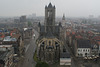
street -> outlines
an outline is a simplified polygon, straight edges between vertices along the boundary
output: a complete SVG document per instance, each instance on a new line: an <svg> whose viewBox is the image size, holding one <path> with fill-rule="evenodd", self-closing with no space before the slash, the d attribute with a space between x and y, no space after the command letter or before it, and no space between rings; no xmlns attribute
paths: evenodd
<svg viewBox="0 0 100 67"><path fill-rule="evenodd" d="M35 35L35 39L33 35L32 38L30 42L30 44L28 44L27 49L26 47L24 59L20 59L20 62L18 62L17 67L35 67L36 62L33 60L34 53L36 49L36 45L35 42L38 36L38 35L37 31L34 30Z"/></svg>
<svg viewBox="0 0 100 67"><path fill-rule="evenodd" d="M99 60L100 62L99 58L97 62L92 60L83 60L85 59L75 57L72 50L73 50L70 46L69 48L67 43L66 45L65 45L68 50L70 53L72 58L70 59L72 59L71 66L72 67L100 67L100 66Z"/></svg>
<svg viewBox="0 0 100 67"><path fill-rule="evenodd" d="M21 59L20 60L16 66L17 67L35 67L36 63L33 59L34 54L36 49L36 45L35 42L38 37L38 35L39 35L37 31L34 30L35 35L35 39L33 35L32 37L29 44L27 46L25 52L25 56ZM71 62L72 60L71 65L72 66L65 66L68 67L85 67L89 66L92 67L90 66L95 67L100 67L100 64L96 63L95 63L92 61L87 60L89 61L85 61L81 59L76 58L73 53L71 48L67 45L65 45L66 49L68 49L68 51L69 51L71 55L71 60L72 58ZM55 67L66 67L64 66L60 66L59 63L55 64L50 66Z"/></svg>

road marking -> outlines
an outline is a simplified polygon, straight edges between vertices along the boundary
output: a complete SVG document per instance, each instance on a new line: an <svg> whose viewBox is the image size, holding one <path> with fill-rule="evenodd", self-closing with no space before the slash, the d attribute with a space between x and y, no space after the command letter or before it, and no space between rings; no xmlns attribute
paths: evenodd
<svg viewBox="0 0 100 67"><path fill-rule="evenodd" d="M25 52L25 54L28 49L30 45L29 43L26 48Z"/></svg>

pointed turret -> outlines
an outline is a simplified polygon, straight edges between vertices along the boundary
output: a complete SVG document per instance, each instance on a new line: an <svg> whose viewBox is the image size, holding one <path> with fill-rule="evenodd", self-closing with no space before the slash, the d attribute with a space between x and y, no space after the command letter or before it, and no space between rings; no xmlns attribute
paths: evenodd
<svg viewBox="0 0 100 67"><path fill-rule="evenodd" d="M62 25L60 21L59 23L59 27L62 27Z"/></svg>
<svg viewBox="0 0 100 67"><path fill-rule="evenodd" d="M38 26L39 28L41 25L39 21Z"/></svg>
<svg viewBox="0 0 100 67"><path fill-rule="evenodd" d="M48 8L52 8L52 6L51 1L48 6Z"/></svg>
<svg viewBox="0 0 100 67"><path fill-rule="evenodd" d="M55 9L55 4L54 7Z"/></svg>
<svg viewBox="0 0 100 67"><path fill-rule="evenodd" d="M47 8L47 5L44 7Z"/></svg>

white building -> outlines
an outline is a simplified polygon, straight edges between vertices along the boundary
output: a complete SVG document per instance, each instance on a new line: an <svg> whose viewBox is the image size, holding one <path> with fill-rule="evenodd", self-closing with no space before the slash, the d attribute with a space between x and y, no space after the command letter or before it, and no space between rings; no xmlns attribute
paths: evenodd
<svg viewBox="0 0 100 67"><path fill-rule="evenodd" d="M75 48L74 52L76 57L91 58L91 44L89 40L83 39L79 39L75 41Z"/></svg>
<svg viewBox="0 0 100 67"><path fill-rule="evenodd" d="M70 55L68 51L64 51L66 52L61 53L60 58L60 65L69 65L70 67L71 63L71 59Z"/></svg>

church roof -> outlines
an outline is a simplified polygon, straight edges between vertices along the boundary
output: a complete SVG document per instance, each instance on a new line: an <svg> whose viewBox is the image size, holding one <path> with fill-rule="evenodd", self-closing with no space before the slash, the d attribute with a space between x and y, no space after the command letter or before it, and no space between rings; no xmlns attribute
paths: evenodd
<svg viewBox="0 0 100 67"><path fill-rule="evenodd" d="M52 6L51 1L48 6L50 9Z"/></svg>
<svg viewBox="0 0 100 67"><path fill-rule="evenodd" d="M40 28L40 32L43 33L45 32L45 26L41 26Z"/></svg>
<svg viewBox="0 0 100 67"><path fill-rule="evenodd" d="M49 38L53 38L54 36L50 29L49 30L46 34L47 39L49 36Z"/></svg>

